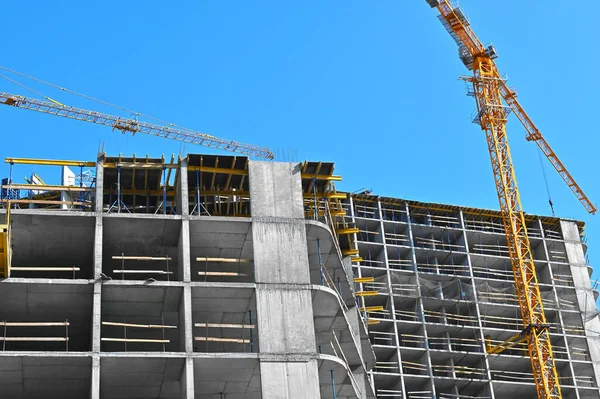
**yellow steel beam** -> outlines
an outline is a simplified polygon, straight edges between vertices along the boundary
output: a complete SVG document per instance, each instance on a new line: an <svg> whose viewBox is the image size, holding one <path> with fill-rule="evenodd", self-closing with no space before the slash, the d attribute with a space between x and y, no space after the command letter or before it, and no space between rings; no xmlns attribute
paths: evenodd
<svg viewBox="0 0 600 399"><path fill-rule="evenodd" d="M494 346L491 345L491 336L486 336L486 351L491 354L498 354L517 345L521 344L527 341L527 335L522 332L518 334L499 344ZM527 350L524 347L523 350Z"/></svg>
<svg viewBox="0 0 600 399"><path fill-rule="evenodd" d="M343 193L317 193L316 195L317 199L325 198L334 199L346 199L347 195ZM310 199L314 199L315 195L316 194L306 193L305 192L304 197L305 198Z"/></svg>
<svg viewBox="0 0 600 399"><path fill-rule="evenodd" d="M343 250L342 253L344 256L355 255L359 254L359 250L357 249L345 249L347 250Z"/></svg>
<svg viewBox="0 0 600 399"><path fill-rule="evenodd" d="M203 196L230 196L249 197L250 193L247 191L222 190L204 190L199 193ZM190 198L195 198L195 192L190 192L189 195Z"/></svg>
<svg viewBox="0 0 600 399"><path fill-rule="evenodd" d="M90 203L75 201L67 201L45 200L32 200L26 199L12 200L8 200L4 199L0 201L0 202L7 203L30 204L34 204L57 205L64 205L62 204L71 205L90 205Z"/></svg>
<svg viewBox="0 0 600 399"><path fill-rule="evenodd" d="M376 320L368 319L367 322L368 325L372 325L379 324L380 322L380 320Z"/></svg>
<svg viewBox="0 0 600 399"><path fill-rule="evenodd" d="M354 263L361 262L362 262L363 258L362 260L362 257L352 257L351 260L351 262L356 262Z"/></svg>
<svg viewBox="0 0 600 399"><path fill-rule="evenodd" d="M330 175L318 175L314 174L302 173L302 176L301 174L302 179L314 179L318 180L335 181L342 181L342 176Z"/></svg>
<svg viewBox="0 0 600 399"><path fill-rule="evenodd" d="M58 166L95 167L96 163L95 162L85 161L61 160L32 159L26 158L5 158L5 163L16 164L35 165Z"/></svg>
<svg viewBox="0 0 600 399"><path fill-rule="evenodd" d="M134 169L158 169L162 170L163 168L168 169L173 169L178 167L178 164L155 163L133 162L117 162L115 163L105 163L103 168L109 169L113 169L119 166L123 168Z"/></svg>
<svg viewBox="0 0 600 399"><path fill-rule="evenodd" d="M379 292L375 291L358 291L354 294L357 296L362 297L375 296L379 295Z"/></svg>
<svg viewBox="0 0 600 399"><path fill-rule="evenodd" d="M368 307L362 307L360 308L360 312L373 312L384 311L384 307L382 306L372 306Z"/></svg>
<svg viewBox="0 0 600 399"><path fill-rule="evenodd" d="M337 230L337 234L354 234L359 232L360 231L359 228L345 228Z"/></svg>
<svg viewBox="0 0 600 399"><path fill-rule="evenodd" d="M374 282L374 277L360 277L358 278L354 278L354 282L357 283L363 283Z"/></svg>
<svg viewBox="0 0 600 399"><path fill-rule="evenodd" d="M0 186L1 188L5 189L9 188L13 189L28 190L53 191L62 191L85 192L91 192L95 191L95 188L88 187L68 186L49 185L29 184L11 184Z"/></svg>
<svg viewBox="0 0 600 399"><path fill-rule="evenodd" d="M210 173L218 173L230 175L248 175L248 170L235 169L215 167L199 166L189 166L186 168L190 171L198 171Z"/></svg>
<svg viewBox="0 0 600 399"><path fill-rule="evenodd" d="M10 277L11 251L11 242L10 219L10 204L9 202L6 212L4 223L0 225L0 277L6 278Z"/></svg>
<svg viewBox="0 0 600 399"><path fill-rule="evenodd" d="M163 190L158 190L154 189L152 190L134 189L136 190L128 189L121 189L121 194L126 195L136 195L147 196L145 195L154 196L158 196L158 195L162 196L163 192ZM170 197L171 196L173 196L177 193L173 190L167 190L166 194ZM104 189L104 193L114 192L114 190Z"/></svg>

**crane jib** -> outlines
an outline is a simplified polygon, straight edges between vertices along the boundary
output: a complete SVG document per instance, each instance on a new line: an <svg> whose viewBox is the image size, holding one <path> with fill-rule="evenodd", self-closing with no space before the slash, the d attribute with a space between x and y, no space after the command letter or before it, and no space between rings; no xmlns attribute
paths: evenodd
<svg viewBox="0 0 600 399"><path fill-rule="evenodd" d="M177 129L173 127L148 123L129 118L123 118L98 112L63 105L53 100L47 101L33 99L6 93L0 93L0 103L18 108L31 110L47 114L60 116L68 118L107 126L125 133L142 133L155 136L209 147L266 159L274 159L274 154L267 148L219 138L214 136L189 130Z"/></svg>

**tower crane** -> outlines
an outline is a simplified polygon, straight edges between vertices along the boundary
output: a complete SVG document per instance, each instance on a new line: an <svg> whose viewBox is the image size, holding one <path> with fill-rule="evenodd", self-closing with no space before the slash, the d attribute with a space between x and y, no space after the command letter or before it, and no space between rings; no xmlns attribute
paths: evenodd
<svg viewBox="0 0 600 399"><path fill-rule="evenodd" d="M219 149L267 159L273 159L275 155L267 148L223 139L202 133L139 121L132 118L123 118L111 115L64 105L56 101L46 101L5 93L0 93L0 104L39 112L98 124L111 127L124 133L142 133L160 137Z"/></svg>
<svg viewBox="0 0 600 399"><path fill-rule="evenodd" d="M485 133L511 261L524 329L520 334L497 346L488 349L488 353L498 353L518 342L526 341L530 358L538 399L558 399L562 397L559 379L553 355L548 323L545 316L523 210L521 202L506 131L507 116L513 111L527 131L526 139L537 144L589 213L594 214L597 209L584 193L544 138L518 101L516 93L507 86L506 82L500 75L495 61L497 54L493 46L485 46L474 33L467 19L458 7L453 7L449 0L426 0L431 7L437 9L439 19L458 46L459 57L466 67L473 72L472 76L461 78L471 84L477 105L477 113L474 122L478 124Z"/></svg>

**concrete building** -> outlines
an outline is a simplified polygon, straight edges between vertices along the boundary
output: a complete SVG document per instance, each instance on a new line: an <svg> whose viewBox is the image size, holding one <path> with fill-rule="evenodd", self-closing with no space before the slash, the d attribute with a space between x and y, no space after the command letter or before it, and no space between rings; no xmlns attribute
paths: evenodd
<svg viewBox="0 0 600 399"><path fill-rule="evenodd" d="M489 398L496 399L537 398L525 342L499 354L487 355L485 349L486 341L498 344L519 333L523 327L500 213L495 211L356 194L343 204L351 221L359 230L354 245L362 259L354 265L358 277L373 277L372 282L360 284L362 291L374 291L377 295L361 296L362 306L369 308L369 334L378 360L371 374L378 397L405 398ZM547 319L550 325L553 348L564 399L600 398L600 324L595 303L599 293L590 285L591 268L585 259L586 248L583 222L528 215L528 228Z"/></svg>
<svg viewBox="0 0 600 399"><path fill-rule="evenodd" d="M295 164L248 161L245 157L193 155L175 162L162 159L106 157L102 154L94 167L96 180L91 188L61 185L17 193L10 210L11 265L0 285L0 398L80 399L155 398L165 399L348 398L374 398L366 373L376 362L354 299L349 261L344 263L334 235L324 223L304 219L301 169ZM7 209L0 210L0 224L6 224ZM57 161L54 165L78 166L72 163ZM13 182L10 190L24 190Z"/></svg>
<svg viewBox="0 0 600 399"><path fill-rule="evenodd" d="M297 398L507 399L536 397L526 349L522 344L497 355L486 355L486 343L500 343L523 329L500 215L493 211L336 192L333 164L320 162L288 163L258 162L235 156L191 155L181 159L100 157L95 162L39 161L65 168L92 168L92 185L31 186L15 184L11 176L3 188L3 199L11 199L11 210L0 209L0 225L9 244L0 253L13 262L0 268L6 278L0 281L0 398L186 399ZM591 289L582 222L530 216L528 226L565 399L599 398L600 328L595 303L598 293Z"/></svg>

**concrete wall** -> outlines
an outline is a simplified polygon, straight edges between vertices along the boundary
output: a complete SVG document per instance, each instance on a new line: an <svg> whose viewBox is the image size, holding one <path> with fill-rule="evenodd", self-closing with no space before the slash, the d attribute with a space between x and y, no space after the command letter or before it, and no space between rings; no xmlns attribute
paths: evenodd
<svg viewBox="0 0 600 399"><path fill-rule="evenodd" d="M361 357L356 353L361 341L347 335L359 329L360 320L354 308L348 311L349 323L334 290L318 290L311 283L311 269L319 270L309 256L309 235L304 217L300 166L286 163L249 162L249 175L252 218L205 217L188 215L186 162L182 162L177 198L179 215L116 214L103 212L103 157L98 157L96 206L93 212L60 212L38 209L15 211L13 221L19 247L16 260L37 266L48 266L44 256L54 251L62 256L60 264L86 267L85 275L51 278L13 278L0 281L3 319L14 321L24 314L36 322L49 317L72 322L72 351L65 354L59 349L34 352L26 347L21 351L0 351L0 368L25 373L25 357L42 362L48 358L57 358L40 369L42 378L23 382L5 381L0 371L0 393L10 392L11 398L80 399L88 393L91 399L145 398L176 399L213 399L221 393L227 398L239 399L331 397L331 375L336 374L334 388L344 399L357 397L344 364L338 357L334 363L317 352L314 308L322 312L316 317L328 326L336 326L337 335L350 360L351 370L365 391ZM248 280L215 282L194 280L200 271L196 256L253 259L254 269ZM255 327L252 345L228 344L226 351L198 349L198 337L241 337L222 331L209 334L194 327L194 323L248 323L251 311ZM173 261L167 266L148 260L122 268L145 270L166 269L175 272L170 279L161 276L125 278L113 271L121 264L111 257L120 254L139 256L169 256ZM177 328L164 332L169 344L144 343L130 344L126 351L122 342L109 342L102 338L160 338L147 331L124 330L102 323L106 321L159 325L161 320ZM76 388L69 389L69 364L80 361L86 364ZM330 270L343 270L330 233L321 239L328 260L335 259L341 266ZM51 383L57 394L44 397L44 389ZM36 396L26 396L31 383L36 386ZM80 294L76 297L65 295L74 290ZM35 311L20 309L28 303Z"/></svg>
<svg viewBox="0 0 600 399"><path fill-rule="evenodd" d="M302 201L301 176L299 168L291 164L251 162L249 168L255 270L257 287L256 291L259 329L261 334L261 353L268 354L270 358L260 361L262 394L263 399L280 399L320 398L318 368L316 362L316 345L313 318L309 267ZM291 358L306 358L294 363L288 363Z"/></svg>
<svg viewBox="0 0 600 399"><path fill-rule="evenodd" d="M584 251L577 224L571 221L561 220L561 227L567 256L576 292L578 306L581 312L583 324L586 332L590 356L593 363L594 371L596 380L596 384L600 383L600 320L596 306L594 294L592 290L591 283Z"/></svg>

